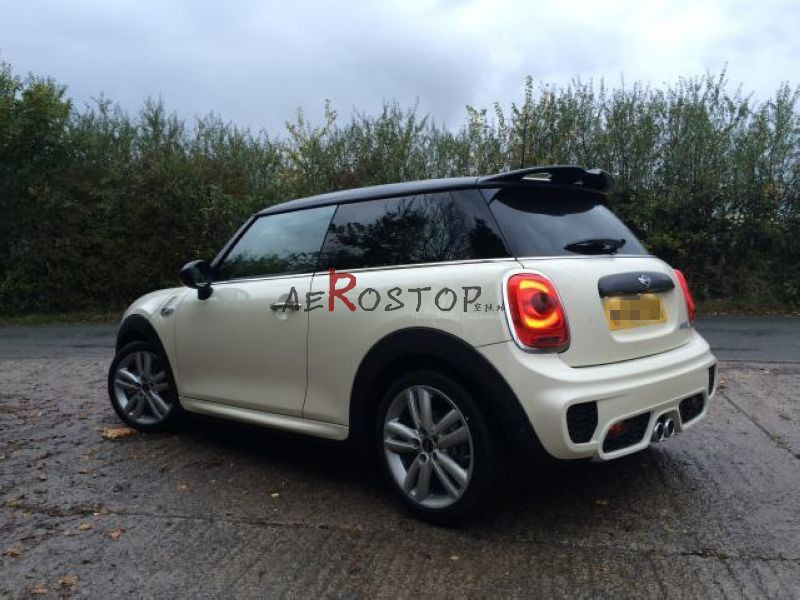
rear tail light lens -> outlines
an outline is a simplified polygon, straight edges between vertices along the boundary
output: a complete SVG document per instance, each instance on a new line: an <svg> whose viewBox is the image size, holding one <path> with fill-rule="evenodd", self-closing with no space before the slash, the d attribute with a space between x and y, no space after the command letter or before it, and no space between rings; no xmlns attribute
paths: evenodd
<svg viewBox="0 0 800 600"><path fill-rule="evenodd" d="M674 270L675 275L682 289L686 304L689 321L690 323L694 323L695 319L695 304L684 275L681 270L675 269Z"/></svg>
<svg viewBox="0 0 800 600"><path fill-rule="evenodd" d="M519 342L526 347L537 348L559 349L567 346L569 342L569 334L563 306L553 283L542 274L516 274L509 278L507 286L508 310L512 326Z"/></svg>

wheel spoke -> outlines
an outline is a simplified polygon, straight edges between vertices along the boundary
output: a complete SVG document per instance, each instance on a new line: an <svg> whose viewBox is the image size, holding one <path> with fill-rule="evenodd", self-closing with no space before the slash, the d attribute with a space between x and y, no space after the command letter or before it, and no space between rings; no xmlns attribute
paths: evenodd
<svg viewBox="0 0 800 600"><path fill-rule="evenodd" d="M403 489L407 492L411 492L417 482L420 469L420 464L418 460L414 460L409 467L408 471L406 473L403 483Z"/></svg>
<svg viewBox="0 0 800 600"><path fill-rule="evenodd" d="M408 453L418 451L419 448L414 446L412 443L394 439L390 437L386 437L384 441L384 446L391 451L397 453Z"/></svg>
<svg viewBox="0 0 800 600"><path fill-rule="evenodd" d="M145 404L145 399L143 393L138 393L129 398L129 402L126 406L126 412L130 415L132 419L138 419L141 415L143 411Z"/></svg>
<svg viewBox="0 0 800 600"><path fill-rule="evenodd" d="M148 395L151 401L151 407L157 407L157 412L156 416L159 418L164 418L169 411L170 407L158 393L154 391L150 391Z"/></svg>
<svg viewBox="0 0 800 600"><path fill-rule="evenodd" d="M418 391L420 411L420 420L422 426L426 432L431 432L433 426L431 395L429 391L420 387Z"/></svg>
<svg viewBox="0 0 800 600"><path fill-rule="evenodd" d="M419 413L415 396L413 391L413 387L406 390L406 394L407 406L414 426L417 430L421 430L421 423Z"/></svg>
<svg viewBox="0 0 800 600"><path fill-rule="evenodd" d="M433 466L433 471L442 485L449 495L456 499L459 495L459 492L453 483L449 478L440 464L435 453L432 460Z"/></svg>
<svg viewBox="0 0 800 600"><path fill-rule="evenodd" d="M136 368L140 377L145 374L143 364L142 352L137 352L135 355L135 360Z"/></svg>
<svg viewBox="0 0 800 600"><path fill-rule="evenodd" d="M434 453L434 459L452 478L461 488L466 484L468 477L467 471L463 468L451 457L445 452L438 451Z"/></svg>
<svg viewBox="0 0 800 600"><path fill-rule="evenodd" d="M158 392L166 391L169 387L169 384L165 382L161 382L153 385L153 389Z"/></svg>
<svg viewBox="0 0 800 600"><path fill-rule="evenodd" d="M165 417L161 414L161 410L156 402L150 394L147 394L146 398L147 400L147 404L150 408L150 412L152 413L155 418L160 420Z"/></svg>
<svg viewBox="0 0 800 600"><path fill-rule="evenodd" d="M138 385L140 381L139 377L135 375L130 371L124 368L117 371L117 377L120 378L120 377L128 381L133 384Z"/></svg>
<svg viewBox="0 0 800 600"><path fill-rule="evenodd" d="M164 381L166 377L166 373L162 370L153 375L152 380L153 383L159 383Z"/></svg>
<svg viewBox="0 0 800 600"><path fill-rule="evenodd" d="M137 385L125 379L118 373L114 383L126 390L134 391L139 389Z"/></svg>
<svg viewBox="0 0 800 600"><path fill-rule="evenodd" d="M152 364L152 355L148 352L143 353L142 364L143 372L148 378L151 374Z"/></svg>
<svg viewBox="0 0 800 600"><path fill-rule="evenodd" d="M469 437L469 433L467 428L465 425L454 431L443 436L438 443L439 448L445 449L458 444L468 441Z"/></svg>
<svg viewBox="0 0 800 600"><path fill-rule="evenodd" d="M451 410L437 423L435 425L432 432L434 435L438 434L447 429L451 426L458 422L460 418L459 414L456 409Z"/></svg>
<svg viewBox="0 0 800 600"><path fill-rule="evenodd" d="M396 419L385 424L384 431L390 433L410 442L417 441L420 439L419 432L401 423Z"/></svg>
<svg viewBox="0 0 800 600"><path fill-rule="evenodd" d="M433 462L429 457L425 462L420 465L419 476L416 488L415 496L416 500L420 502L424 500L428 497L429 493L431 475L433 467Z"/></svg>

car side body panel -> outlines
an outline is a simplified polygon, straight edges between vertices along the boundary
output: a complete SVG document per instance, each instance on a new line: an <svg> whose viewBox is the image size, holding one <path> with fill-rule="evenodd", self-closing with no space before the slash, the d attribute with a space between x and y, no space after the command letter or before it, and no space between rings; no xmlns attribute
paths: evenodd
<svg viewBox="0 0 800 600"><path fill-rule="evenodd" d="M397 268L363 269L350 271L356 278L356 288L346 294L357 308L351 313L340 299L334 300L334 310L329 312L327 301L330 284L328 273L318 273L313 277L311 293L323 292L323 307L309 312L308 385L303 414L305 418L347 425L349 420L349 401L356 374L363 359L376 343L395 331L415 327L434 329L453 336L474 347L503 342L511 339L504 310L500 310L503 300L500 283L505 273L520 267L514 259L491 260L413 266ZM465 288L480 288L481 294L477 301L464 307ZM387 310L387 306L396 306L389 299L388 291L393 288L400 291L395 293L405 305L397 310ZM364 310L357 302L362 293L362 305L372 308L379 294L381 301L374 310ZM417 311L418 293L408 291L419 288L431 288L420 292L421 302ZM455 296L455 303L451 310L443 310L451 305ZM451 289L455 295L441 291ZM365 292L368 288L378 293Z"/></svg>

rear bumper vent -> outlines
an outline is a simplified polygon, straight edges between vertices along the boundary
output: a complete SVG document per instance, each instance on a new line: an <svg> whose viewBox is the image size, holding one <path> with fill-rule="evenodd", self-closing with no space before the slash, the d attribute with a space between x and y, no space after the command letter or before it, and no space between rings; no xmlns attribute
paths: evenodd
<svg viewBox="0 0 800 600"><path fill-rule="evenodd" d="M716 365L712 365L709 369L708 392L708 396L710 397L714 390L715 385L716 369Z"/></svg>
<svg viewBox="0 0 800 600"><path fill-rule="evenodd" d="M598 411L596 402L585 402L570 406L567 411L567 424L569 436L573 443L585 443L590 441L597 426L598 420Z"/></svg>
<svg viewBox="0 0 800 600"><path fill-rule="evenodd" d="M697 394L681 401L679 405L679 410L682 423L687 423L698 417L703 410L705 401L702 394ZM709 386L714 385L710 381ZM709 376L713 378L713 373Z"/></svg>
<svg viewBox="0 0 800 600"><path fill-rule="evenodd" d="M645 437L650 419L650 413L648 412L627 419L621 422L624 425L622 433L613 437L607 434L603 444L603 452L611 452L637 444Z"/></svg>

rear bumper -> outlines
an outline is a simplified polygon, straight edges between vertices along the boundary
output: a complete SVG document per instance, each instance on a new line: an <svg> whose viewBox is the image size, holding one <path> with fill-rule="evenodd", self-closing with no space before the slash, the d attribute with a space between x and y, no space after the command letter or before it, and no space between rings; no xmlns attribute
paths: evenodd
<svg viewBox="0 0 800 600"><path fill-rule="evenodd" d="M704 418L715 389L709 390L709 369L717 363L707 343L695 330L689 343L670 351L647 357L606 365L576 368L567 366L557 354L524 352L511 341L477 348L497 369L515 393L540 441L549 454L558 459L583 459L608 460L638 451L649 445L651 432L657 420L665 415L675 418L676 430L680 432L688 429ZM649 412L648 425L640 441L613 451L605 451L602 446L609 428L616 422ZM585 402L597 402L597 424L588 442L576 443L570 438L567 425L567 410L571 405ZM681 422L679 406L681 400L699 395L704 399L702 411L695 417Z"/></svg>

